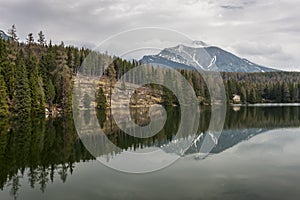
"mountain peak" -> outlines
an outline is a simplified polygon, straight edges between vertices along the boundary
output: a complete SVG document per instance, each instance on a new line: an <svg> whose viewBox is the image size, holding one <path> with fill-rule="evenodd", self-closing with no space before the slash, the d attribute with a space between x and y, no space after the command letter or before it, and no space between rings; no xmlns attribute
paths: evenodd
<svg viewBox="0 0 300 200"><path fill-rule="evenodd" d="M254 63L244 58L241 58L218 47L213 46L209 46L205 43L201 41L194 41L190 44L180 44L174 47L166 48L156 55L147 55L143 57L141 61L144 63L153 63L157 64L166 65L170 67L182 69L195 69L199 68L206 71L236 72L263 72L278 71L271 68L265 67Z"/></svg>
<svg viewBox="0 0 300 200"><path fill-rule="evenodd" d="M208 45L208 44L202 41L198 41L196 40L192 42L192 45L196 47L207 47Z"/></svg>
<svg viewBox="0 0 300 200"><path fill-rule="evenodd" d="M184 43L180 44L173 48L181 49L185 47L196 48L202 48L210 46L206 43L202 41L195 41L197 40L193 41L190 43Z"/></svg>

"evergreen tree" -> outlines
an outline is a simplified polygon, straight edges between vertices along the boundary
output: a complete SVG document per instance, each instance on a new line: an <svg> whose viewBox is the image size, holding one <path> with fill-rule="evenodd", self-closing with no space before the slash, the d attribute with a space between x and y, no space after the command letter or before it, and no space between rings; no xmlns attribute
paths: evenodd
<svg viewBox="0 0 300 200"><path fill-rule="evenodd" d="M44 113L45 107L45 97L43 85L43 81L41 76L40 75L38 67L38 61L37 57L33 55L29 55L28 62L27 60L27 65L29 77L29 81L31 98L31 103L32 113Z"/></svg>
<svg viewBox="0 0 300 200"><path fill-rule="evenodd" d="M55 88L51 80L52 79L48 79L48 83L47 81L45 92L46 102L48 105L50 109L52 109L53 103L54 100L56 95L55 90Z"/></svg>
<svg viewBox="0 0 300 200"><path fill-rule="evenodd" d="M71 103L72 103L72 74L70 69L67 65L67 57L66 52L64 48L64 44L62 42L58 49L57 48L57 53L56 60L57 66L55 70L51 73L55 76L56 91L57 97L57 101L61 106L64 112L70 112L72 107Z"/></svg>
<svg viewBox="0 0 300 200"><path fill-rule="evenodd" d="M34 42L34 40L33 33L29 33L26 40L28 45L31 46Z"/></svg>
<svg viewBox="0 0 300 200"><path fill-rule="evenodd" d="M275 102L280 103L281 102L283 98L282 97L282 89L280 83L277 83L274 88L275 100Z"/></svg>
<svg viewBox="0 0 300 200"><path fill-rule="evenodd" d="M17 57L15 50L14 45L11 44L4 41L5 40L0 39L0 74L4 75L3 76L7 87L8 99L11 99L13 94L15 81L15 61Z"/></svg>
<svg viewBox="0 0 300 200"><path fill-rule="evenodd" d="M287 83L283 83L281 87L281 92L282 90L281 94L282 92L282 97L281 102L286 103L290 102L290 93Z"/></svg>
<svg viewBox="0 0 300 200"><path fill-rule="evenodd" d="M240 93L241 97L241 101L242 103L246 103L247 101L247 94L246 90L244 86L241 86L241 92Z"/></svg>
<svg viewBox="0 0 300 200"><path fill-rule="evenodd" d="M100 86L96 93L95 99L97 108L100 109L106 109L106 98L104 94L103 90Z"/></svg>
<svg viewBox="0 0 300 200"><path fill-rule="evenodd" d="M291 102L297 102L298 97L297 94L297 84L293 83L294 84L290 84L290 90L291 98Z"/></svg>
<svg viewBox="0 0 300 200"><path fill-rule="evenodd" d="M13 26L8 30L8 35L10 36L11 40L11 41L16 42L18 42L18 38L16 32L17 32L15 24L11 25Z"/></svg>
<svg viewBox="0 0 300 200"><path fill-rule="evenodd" d="M257 103L257 94L255 89L253 87L250 91L248 102L249 100L249 103L253 103L251 104Z"/></svg>
<svg viewBox="0 0 300 200"><path fill-rule="evenodd" d="M59 107L65 112L71 111L72 89L73 84L72 79L73 75L77 72L84 59L92 52L95 56L95 62L85 71L89 74L98 75L106 74L105 84L108 88L104 91L112 91L113 86L118 79L126 72L140 64L138 61L127 61L120 58L109 56L107 53L101 54L82 48L80 50L74 47L67 47L62 43L60 46L53 44L50 39L49 45L46 45L45 37L42 31L39 32L37 41L39 45L35 45L33 35L29 34L27 40L28 44L18 43L18 38L16 32L16 27L13 25L9 32L11 37L10 41L0 40L0 64L1 88L1 109L5 111L8 105L8 110L14 113L31 111L33 113L43 112L47 103L50 108ZM232 99L232 94L240 94L242 103L275 102L300 102L300 78L299 73L287 72L243 73L222 73L228 101ZM210 98L208 90L204 81L198 72L192 70L182 69L177 69L193 87L198 98L203 103L209 103ZM164 102L161 103L173 104L177 102L172 92L156 84L149 84L149 88L153 95L160 95ZM149 65L149 73L152 72L158 76L154 78L159 80L165 76L169 77L166 81L173 81L169 73L159 74L157 70L159 66L153 67ZM102 108L106 108L106 100L102 90L95 95L100 98L96 98L97 104ZM182 83L172 83L179 93L185 98L187 98L186 89L182 87ZM148 79L141 74L137 76L130 76L130 82L139 79ZM210 76L208 80L213 82L214 76ZM122 83L122 89L126 89L126 85ZM103 66L108 67L104 73ZM218 87L213 89L219 91ZM187 103L190 100L185 99Z"/></svg>
<svg viewBox="0 0 300 200"><path fill-rule="evenodd" d="M10 63L9 64L7 49L5 42L5 41L0 38L0 75L6 76L7 74L8 76L7 72L7 68Z"/></svg>
<svg viewBox="0 0 300 200"><path fill-rule="evenodd" d="M41 30L38 34L38 38L39 36L38 41L38 42L41 46L45 46L46 44L45 36Z"/></svg>
<svg viewBox="0 0 300 200"><path fill-rule="evenodd" d="M74 67L74 60L73 51L71 47L68 47L67 50L67 64L69 68L73 69Z"/></svg>
<svg viewBox="0 0 300 200"><path fill-rule="evenodd" d="M110 92L109 91L110 105L109 103L110 107L112 104L111 100L112 92L113 85L116 80L116 72L113 64L111 64L107 69L107 74L109 78L110 83L109 84L109 90Z"/></svg>
<svg viewBox="0 0 300 200"><path fill-rule="evenodd" d="M23 52L21 51L18 56L17 62L16 73L16 84L12 102L13 104L13 111L16 116L21 116L25 115L30 114L31 106L30 88L29 87L28 78L25 64Z"/></svg>
<svg viewBox="0 0 300 200"><path fill-rule="evenodd" d="M0 75L0 118L3 117L9 116L8 115L8 105L7 98L6 85L4 81L4 79L2 75Z"/></svg>

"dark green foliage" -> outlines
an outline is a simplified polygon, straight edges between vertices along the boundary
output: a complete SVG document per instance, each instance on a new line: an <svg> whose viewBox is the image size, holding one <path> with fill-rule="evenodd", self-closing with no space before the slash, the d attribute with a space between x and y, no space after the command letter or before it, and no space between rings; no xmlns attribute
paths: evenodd
<svg viewBox="0 0 300 200"><path fill-rule="evenodd" d="M72 107L71 103L72 101L72 71L67 64L67 55L64 46L63 42L58 48L57 50L56 59L56 69L50 73L54 76L54 82L55 84L57 97L56 98L56 102L61 105L63 111L66 112L70 112Z"/></svg>
<svg viewBox="0 0 300 200"><path fill-rule="evenodd" d="M247 102L254 104L254 103L258 103L259 102L258 99L256 91L253 87L250 91L249 95L249 99L248 97Z"/></svg>
<svg viewBox="0 0 300 200"><path fill-rule="evenodd" d="M96 105L98 109L106 109L106 97L104 95L103 89L100 87L97 92L95 97L96 101Z"/></svg>
<svg viewBox="0 0 300 200"><path fill-rule="evenodd" d="M71 111L73 73L77 71L85 57L90 51L83 48L79 49L74 47L65 47L63 43L60 45L46 44L45 35L41 30L38 34L38 43L35 43L34 34L30 33L27 38L27 43L22 43L18 42L15 25L9 31L9 35L13 38L9 41L0 40L0 74L4 79L4 84L1 85L1 89L7 91L2 93L0 101L8 105L10 111L17 115L24 113L39 114L43 114L46 106L50 110L58 108L64 113Z"/></svg>
<svg viewBox="0 0 300 200"><path fill-rule="evenodd" d="M38 42L39 44L43 46L46 45L45 35L44 35L42 31L41 30L38 34L39 37Z"/></svg>
<svg viewBox="0 0 300 200"><path fill-rule="evenodd" d="M244 86L241 86L240 93L241 97L241 101L242 103L246 103L247 101L247 94L246 90Z"/></svg>
<svg viewBox="0 0 300 200"><path fill-rule="evenodd" d="M76 133L73 120L71 116L68 116L63 118L51 119L46 120L40 117L34 118L26 118L15 120L10 125L8 121L2 120L0 122L0 189L3 190L5 188L11 189L12 198L16 197L20 191L19 192L20 186L18 182L27 177L24 181L29 183L31 187L45 191L47 185L54 181L55 178L61 178L62 181L66 181L67 176L73 172L75 163L81 161L90 160L94 159L84 147ZM21 171L22 176L19 175Z"/></svg>
<svg viewBox="0 0 300 200"><path fill-rule="evenodd" d="M4 81L4 79L2 75L0 75L0 118L3 117L9 116L8 115L8 109L7 94L6 89L7 91L6 85Z"/></svg>
<svg viewBox="0 0 300 200"><path fill-rule="evenodd" d="M46 83L45 90L46 103L48 104L50 108L53 106L53 102L56 95L55 90L55 88L51 80L52 79L48 79L48 82Z"/></svg>
<svg viewBox="0 0 300 200"><path fill-rule="evenodd" d="M168 89L164 87L163 86L163 91L164 95L163 96L163 100L166 105L173 105L173 103L174 103L176 99L172 92Z"/></svg>
<svg viewBox="0 0 300 200"><path fill-rule="evenodd" d="M60 110L64 113L69 113L72 109L72 97L73 79L87 55L93 55L95 58L95 63L82 70L83 73L97 76L106 75L106 79L108 88L100 88L96 95L97 107L104 109L107 104L106 94L110 101L110 94L116 81L120 79L126 72L141 64L135 60L129 61L108 55L107 53L99 54L83 48L79 49L71 46L66 47L63 43L59 45L52 44L51 39L47 46L45 36L41 30L38 34L37 44L34 39L34 34L28 34L27 43L19 42L14 24L8 33L12 39L8 41L0 40L0 88L1 92L0 101L0 112L5 116L11 113L17 116L24 113L39 114L43 114L46 106L51 111L52 109ZM227 102L231 103L233 95L239 95L241 98L241 103L281 103L279 102L287 103L300 102L300 77L299 73L293 72L270 72L266 73L222 73L227 97ZM210 104L210 95L204 80L196 70L178 70L186 79L194 89L195 93L202 104ZM177 100L172 92L165 88L155 84L149 84L150 89L161 91L157 96L161 97L164 104L170 105L177 104ZM171 74L166 73L166 81L173 81L172 83L178 91L182 91L183 97L186 90L182 88L182 84L172 80ZM156 73L158 67L151 67L152 72ZM122 83L122 90L126 89L126 85ZM108 67L106 71L103 70L103 66ZM139 77L147 80L147 76L143 77Z"/></svg>
<svg viewBox="0 0 300 200"><path fill-rule="evenodd" d="M4 77L5 76L2 76L7 74L5 73L7 64L9 63L7 59L7 55L6 46L3 40L1 38L0 41L0 50L1 48L0 55L0 117L6 117L8 114L8 99L7 88Z"/></svg>
<svg viewBox="0 0 300 200"><path fill-rule="evenodd" d="M34 41L33 33L29 33L26 40L27 40L27 44L30 45L31 45L35 42Z"/></svg>
<svg viewBox="0 0 300 200"><path fill-rule="evenodd" d="M28 67L29 81L31 96L31 105L32 113L44 113L45 107L45 98L43 86L43 81L41 76L40 75L38 67L38 62L37 57L30 55L28 59L27 65Z"/></svg>
<svg viewBox="0 0 300 200"><path fill-rule="evenodd" d="M15 90L13 96L12 102L12 106L14 114L18 116L23 114L25 115L30 114L31 108L31 94L29 85L28 76L24 59L23 53L21 52L18 57L16 64L16 79Z"/></svg>
<svg viewBox="0 0 300 200"><path fill-rule="evenodd" d="M299 93L300 73L296 72L271 72L269 73L223 73L224 82L228 97L231 98L233 94L240 95L242 103L291 103L300 102Z"/></svg>
<svg viewBox="0 0 300 200"><path fill-rule="evenodd" d="M289 88L287 84L288 83L283 83L281 87L282 92L280 93L282 93L282 97L281 102L287 103L291 101L291 97Z"/></svg>
<svg viewBox="0 0 300 200"><path fill-rule="evenodd" d="M8 96L9 96L9 99L11 99L13 94L14 89L15 75L15 66L16 54L13 48L14 48L13 45L7 45L9 44L1 39L0 40L0 74L2 74L6 83Z"/></svg>
<svg viewBox="0 0 300 200"><path fill-rule="evenodd" d="M242 103L284 103L300 102L300 90L299 86L300 82L300 73L296 72L269 72L265 73L221 73L224 83L228 103L233 103L233 95L239 95ZM207 86L200 73L194 70L188 70L180 69L179 72L183 75L193 88L200 102L204 104L210 104L210 95ZM110 70L107 70L107 75L111 77L119 79L124 73L138 65L139 63L135 61L131 62L126 61L119 58L114 58L113 65L116 73L110 73ZM163 94L162 97L164 103L169 105L175 102L172 92L164 88L157 85L151 85L150 83L152 89L157 90L161 90ZM179 91L185 92L180 83L175 84ZM166 80L172 80L172 77L165 75ZM152 71L156 72L157 67L152 67ZM125 87L121 88L125 90Z"/></svg>
<svg viewBox="0 0 300 200"><path fill-rule="evenodd" d="M13 42L17 42L18 40L18 38L16 32L16 27L14 23L12 26L8 31L8 33L12 41Z"/></svg>

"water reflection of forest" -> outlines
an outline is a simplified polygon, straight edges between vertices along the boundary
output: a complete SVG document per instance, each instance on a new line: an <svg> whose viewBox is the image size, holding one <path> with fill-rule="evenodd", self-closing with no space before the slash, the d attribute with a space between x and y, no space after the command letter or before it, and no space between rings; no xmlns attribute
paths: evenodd
<svg viewBox="0 0 300 200"><path fill-rule="evenodd" d="M224 130L252 129L257 128L270 129L288 127L296 127L300 126L300 107L228 107L224 126ZM146 139L136 138L126 134L119 129L115 123L112 117L110 117L109 112L106 116L106 120L102 124L104 131L110 140L115 144L124 149L133 148L133 150L138 147L160 146L172 140L178 129L180 121L180 109L168 108L167 109L168 118L164 127L157 135ZM200 120L198 130L198 134L205 132L208 129L211 115L210 107L202 107L200 113ZM132 118L139 124L147 124L149 120L147 113L144 108L137 108L132 111Z"/></svg>
<svg viewBox="0 0 300 200"><path fill-rule="evenodd" d="M68 175L72 174L76 162L82 162L94 159L85 148L77 135L72 117L63 117L65 118L47 119L33 119L10 121L1 120L0 129L0 185L1 189L9 186L12 196L16 197L20 186L20 179L26 177L31 187L39 187L43 192L46 188L46 185L54 181L54 179L59 177L63 183L67 180ZM236 108L228 107L224 130L230 130L253 129L257 128L264 129L272 129L286 127L300 127L300 107L244 107ZM109 113L102 112L98 113L98 119L109 139L122 149L132 149L153 146L159 146L172 140L177 131L180 121L180 109L167 108L168 118L164 127L158 134L150 138L142 139L133 137L125 134L117 127ZM204 132L208 128L210 117L210 107L203 107L201 110L200 123L198 132ZM149 117L146 110L137 110L132 110L132 116L137 123L144 125L148 123ZM222 144L222 148L218 152L230 145ZM223 141L228 144L228 139Z"/></svg>
<svg viewBox="0 0 300 200"><path fill-rule="evenodd" d="M68 117L50 120L40 119L17 120L10 124L8 121L1 121L0 127L0 186L2 190L6 187L11 187L11 195L16 198L20 186L20 178L27 177L29 183L32 188L39 187L43 191L46 189L47 184L54 181L54 177L59 177L64 182L66 181L68 174L72 174L76 162L94 159L84 147L76 134L72 118Z"/></svg>

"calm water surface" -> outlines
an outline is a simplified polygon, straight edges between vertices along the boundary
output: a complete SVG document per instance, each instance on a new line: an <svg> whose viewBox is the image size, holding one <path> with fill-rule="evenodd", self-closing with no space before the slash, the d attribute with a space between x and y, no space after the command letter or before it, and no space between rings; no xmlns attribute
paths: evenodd
<svg viewBox="0 0 300 200"><path fill-rule="evenodd" d="M228 109L223 133L209 156L204 159L198 159L194 156L197 152L197 147L190 148L179 160L169 167L153 173L135 175L118 172L106 167L100 163L87 151L77 135L72 118L68 117L53 119L32 119L10 122L1 120L0 129L0 199L115 199L243 199L300 199L300 193L299 187L300 179L300 107L232 107ZM108 113L98 112L98 118L110 140L124 150L136 150L171 143L180 123L180 114L179 109L168 109L168 118L163 130L154 137L146 139L135 138L127 135L120 131ZM209 108L202 108L198 134L203 133L207 130L210 113ZM141 125L149 123L146 109L136 109L131 112L134 119ZM123 153L121 152L107 152L106 157L110 160L110 155Z"/></svg>

